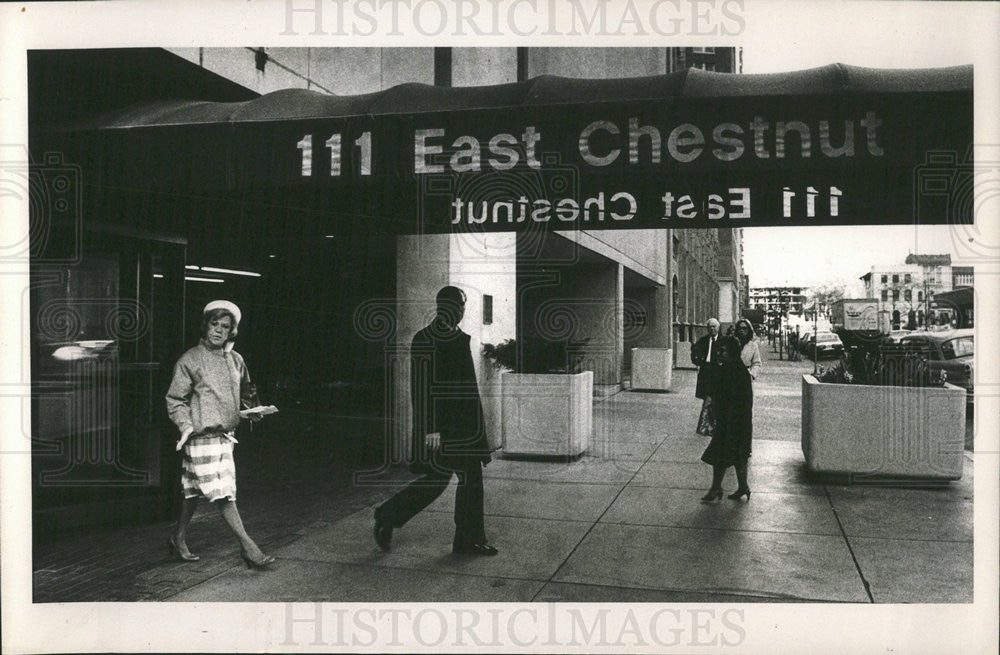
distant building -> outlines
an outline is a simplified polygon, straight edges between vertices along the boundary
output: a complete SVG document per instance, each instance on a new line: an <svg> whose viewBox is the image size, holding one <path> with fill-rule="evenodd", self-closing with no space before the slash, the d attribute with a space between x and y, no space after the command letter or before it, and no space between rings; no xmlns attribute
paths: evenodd
<svg viewBox="0 0 1000 655"><path fill-rule="evenodd" d="M950 255L921 255L909 254L904 263L875 266L860 278L865 286L866 296L880 300L880 312L885 312L893 329L914 329L930 323L950 320L952 313L945 307L937 307L934 301L936 295L953 289L953 273Z"/></svg>
<svg viewBox="0 0 1000 655"><path fill-rule="evenodd" d="M764 311L769 320L786 318L790 315L802 315L805 311L807 287L797 286L773 286L769 287L755 287L749 289L749 303L752 308Z"/></svg>
<svg viewBox="0 0 1000 655"><path fill-rule="evenodd" d="M741 50L733 48L700 47L688 48L674 47L676 48L668 48L668 70L673 71L689 68L695 68L708 71L721 72L742 72Z"/></svg>

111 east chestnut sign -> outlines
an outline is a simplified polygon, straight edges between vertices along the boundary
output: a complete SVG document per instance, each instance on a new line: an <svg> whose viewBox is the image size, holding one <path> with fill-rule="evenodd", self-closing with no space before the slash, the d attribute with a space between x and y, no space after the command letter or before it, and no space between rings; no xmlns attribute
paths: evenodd
<svg viewBox="0 0 1000 655"><path fill-rule="evenodd" d="M106 153L100 167L102 179L157 191L198 190L309 206L320 212L373 220L398 232L460 232L780 225L956 223L970 222L973 168L971 67L902 73L839 66L754 80L749 91L713 88L745 79L732 76L685 79L682 92L642 98L652 84L680 79L671 77L610 81L557 80L472 89L438 89L414 84L370 96L330 97L304 91L273 94L243 104L227 119L200 120L203 102L170 123L150 113L137 124L116 124L97 130L101 142L89 152Z"/></svg>
<svg viewBox="0 0 1000 655"><path fill-rule="evenodd" d="M872 110L857 120L844 120L832 137L830 120L821 120L814 126L798 120L770 122L757 115L745 126L730 122L713 125L708 133L694 123L681 123L666 133L654 125L640 124L638 117L630 116L624 126L609 120L593 120L580 131L573 150L544 151L542 131L527 124L520 134L504 132L482 137L472 134L454 134L445 127L414 129L412 176L452 177L494 173L469 186L466 197L457 192L451 194L449 218L451 225L508 225L524 223L590 223L634 221L641 216L638 200L643 185L623 180L619 187L585 190L573 179L589 179L619 162L638 177L657 167L675 174L663 177L663 191L653 212L659 211L659 221L709 219L752 220L754 190L749 186L710 185L704 189L692 189L681 166L703 158L723 164L746 158L760 160L827 158L881 158L886 154L877 134L884 121ZM781 187L781 208L766 207L782 219L839 218L843 190L835 185L820 188L818 182L802 188ZM327 135L306 134L295 145L301 152L301 177L344 175L344 135L340 132ZM371 131L363 131L353 142L353 169L356 176L373 176L375 168ZM545 194L542 184L532 191L517 188L516 183L555 177L563 173L564 194ZM320 145L327 150L322 169L314 172L314 148ZM556 133L565 141L564 129Z"/></svg>

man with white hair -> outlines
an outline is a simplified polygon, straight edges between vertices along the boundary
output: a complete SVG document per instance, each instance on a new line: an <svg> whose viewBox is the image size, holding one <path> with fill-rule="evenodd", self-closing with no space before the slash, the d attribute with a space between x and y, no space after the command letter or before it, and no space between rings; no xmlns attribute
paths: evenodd
<svg viewBox="0 0 1000 655"><path fill-rule="evenodd" d="M696 385L696 397L704 401L702 411L698 423L698 432L710 436L714 428L714 415L711 409L712 402L711 397L714 390L713 362L715 346L720 334L720 323L718 319L713 317L705 323L709 333L702 337L691 347L691 361L699 369Z"/></svg>

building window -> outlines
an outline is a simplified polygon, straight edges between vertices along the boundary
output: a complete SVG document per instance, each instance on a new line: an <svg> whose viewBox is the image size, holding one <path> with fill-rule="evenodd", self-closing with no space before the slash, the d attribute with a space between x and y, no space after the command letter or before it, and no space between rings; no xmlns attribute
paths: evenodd
<svg viewBox="0 0 1000 655"><path fill-rule="evenodd" d="M911 275L910 273L906 273L904 276L904 282L908 284L909 283L911 282Z"/></svg>
<svg viewBox="0 0 1000 655"><path fill-rule="evenodd" d="M695 53L700 54L707 54L714 55L716 50L714 47L696 47L691 50Z"/></svg>
<svg viewBox="0 0 1000 655"><path fill-rule="evenodd" d="M881 294L881 300L883 301L887 301L888 299L888 292L886 289L882 289Z"/></svg>
<svg viewBox="0 0 1000 655"><path fill-rule="evenodd" d="M449 47L434 47L434 85L441 87L452 87L452 49Z"/></svg>
<svg viewBox="0 0 1000 655"><path fill-rule="evenodd" d="M911 301L912 299L912 293L910 289L906 289L904 292L904 300L907 301Z"/></svg>
<svg viewBox="0 0 1000 655"><path fill-rule="evenodd" d="M529 70L528 47L516 47L517 67L517 81L526 81L529 77Z"/></svg>
<svg viewBox="0 0 1000 655"><path fill-rule="evenodd" d="M919 302L923 302L924 298L924 294L922 290L918 290L918 300Z"/></svg>
<svg viewBox="0 0 1000 655"><path fill-rule="evenodd" d="M492 295L483 294L483 325L491 325L493 321L493 299Z"/></svg>
<svg viewBox="0 0 1000 655"><path fill-rule="evenodd" d="M881 275L881 282L883 285L888 283L888 277L886 274L882 274L884 275Z"/></svg>
<svg viewBox="0 0 1000 655"><path fill-rule="evenodd" d="M892 293L892 297L893 301L898 301L899 299L900 294L898 289L893 289Z"/></svg>
<svg viewBox="0 0 1000 655"><path fill-rule="evenodd" d="M894 284L898 284L899 282L899 275L897 274L893 274L892 277L892 283Z"/></svg>

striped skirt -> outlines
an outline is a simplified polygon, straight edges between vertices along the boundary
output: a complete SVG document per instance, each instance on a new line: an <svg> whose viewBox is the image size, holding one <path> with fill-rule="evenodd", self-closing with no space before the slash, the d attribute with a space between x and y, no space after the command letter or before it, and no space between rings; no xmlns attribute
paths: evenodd
<svg viewBox="0 0 1000 655"><path fill-rule="evenodd" d="M233 442L221 434L194 437L185 444L184 449L182 480L185 499L203 496L211 501L227 498L235 502L236 495L235 466L233 456Z"/></svg>

